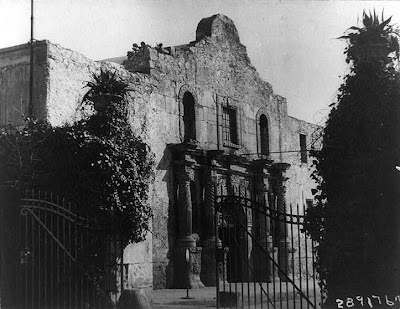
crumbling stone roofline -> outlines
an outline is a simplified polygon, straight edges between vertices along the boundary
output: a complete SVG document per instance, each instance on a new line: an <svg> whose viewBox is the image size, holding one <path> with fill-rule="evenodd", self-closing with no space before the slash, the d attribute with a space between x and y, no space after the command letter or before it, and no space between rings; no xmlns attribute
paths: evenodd
<svg viewBox="0 0 400 309"><path fill-rule="evenodd" d="M153 47L143 43L137 49L130 53L129 59L122 62L126 69L131 72L150 74L167 74L172 77L170 74L173 73L175 79L180 80L182 76L189 76L194 71L201 75L205 70L216 70L215 66L225 62L226 66L222 71L229 74L233 77L235 74L240 80L240 76L244 74L252 75L254 79L253 84L258 84L259 89L263 89L269 93L273 94L272 86L261 78L248 57L246 47L240 43L238 32L232 20L226 16L218 14L201 20L198 25L196 33L196 40L186 44L176 46L166 47L160 45ZM199 69L203 71L199 73Z"/></svg>

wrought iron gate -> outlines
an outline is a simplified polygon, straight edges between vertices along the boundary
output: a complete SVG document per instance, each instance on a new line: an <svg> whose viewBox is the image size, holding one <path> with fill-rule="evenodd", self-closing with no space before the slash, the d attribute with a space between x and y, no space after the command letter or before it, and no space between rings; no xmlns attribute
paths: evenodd
<svg viewBox="0 0 400 309"><path fill-rule="evenodd" d="M117 239L110 239L98 225L87 215L82 214L74 205L68 203L56 196L35 190L29 190L20 193L18 220L15 238L19 251L18 262L15 268L17 272L16 279L18 290L11 298L7 294L8 302L17 308L115 308L117 300L121 292L124 268L121 256L121 242Z"/></svg>
<svg viewBox="0 0 400 309"><path fill-rule="evenodd" d="M319 308L321 301L321 294L316 279L317 275L314 269L314 243L302 232L304 220L304 207L289 207L289 213L278 212L274 201L257 201L251 198L244 193L235 195L224 195L217 192L215 200L216 211L215 216L217 254L217 302L217 308Z"/></svg>

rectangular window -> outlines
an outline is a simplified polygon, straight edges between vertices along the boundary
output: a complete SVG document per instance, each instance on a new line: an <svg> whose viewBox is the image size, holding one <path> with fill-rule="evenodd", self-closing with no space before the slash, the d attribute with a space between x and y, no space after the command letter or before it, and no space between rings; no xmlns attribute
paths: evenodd
<svg viewBox="0 0 400 309"><path fill-rule="evenodd" d="M223 107L223 117L222 132L224 145L229 146L237 146L238 144L238 136L237 117L237 113L236 109L227 107Z"/></svg>
<svg viewBox="0 0 400 309"><path fill-rule="evenodd" d="M300 134L300 147L301 163L307 163L307 146L306 135L302 134Z"/></svg>

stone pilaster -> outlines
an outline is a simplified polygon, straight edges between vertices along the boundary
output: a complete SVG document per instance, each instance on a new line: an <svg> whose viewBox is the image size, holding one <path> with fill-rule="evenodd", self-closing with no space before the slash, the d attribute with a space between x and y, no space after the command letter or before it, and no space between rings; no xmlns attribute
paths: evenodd
<svg viewBox="0 0 400 309"><path fill-rule="evenodd" d="M260 244L262 248L259 253L259 255L256 260L260 261L259 268L256 272L258 275L257 281L266 282L271 282L272 276L272 263L274 250L273 246L273 242L271 234L271 220L268 215L272 214L269 211L269 200L268 196L270 189L270 175L266 171L262 175L258 176L256 187L257 193L257 199L259 203L265 206L266 212L265 216L261 216L261 212L258 220L259 238Z"/></svg>
<svg viewBox="0 0 400 309"><path fill-rule="evenodd" d="M228 195L233 196L243 196L240 194L244 193L243 190L241 183L242 183L240 176L239 176L235 174L231 174L228 176L227 187Z"/></svg>

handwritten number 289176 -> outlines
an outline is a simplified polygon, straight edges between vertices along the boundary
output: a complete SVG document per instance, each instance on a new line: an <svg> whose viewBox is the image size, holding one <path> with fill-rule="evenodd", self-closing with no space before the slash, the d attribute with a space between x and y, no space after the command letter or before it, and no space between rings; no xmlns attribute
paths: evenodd
<svg viewBox="0 0 400 309"><path fill-rule="evenodd" d="M377 307L375 308L383 307L387 308L387 306L394 306L396 301L400 304L400 295L396 296L393 301L389 299L387 295L383 297L381 297L376 295L372 295L367 297L360 296L356 296L355 299L349 297L343 300L338 298L336 300L337 308L341 309L342 308L353 308L356 304L358 308L360 304L362 307L366 306L372 308Z"/></svg>

